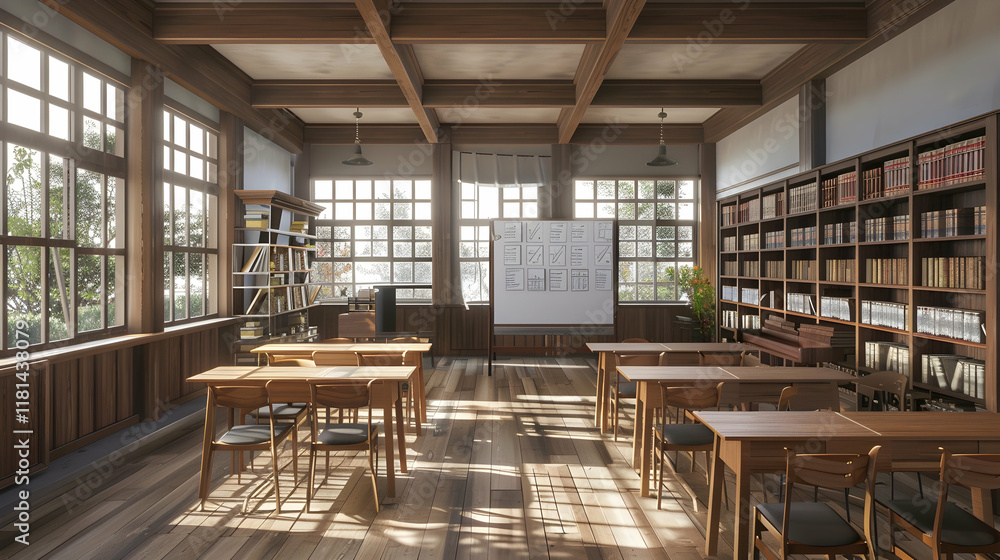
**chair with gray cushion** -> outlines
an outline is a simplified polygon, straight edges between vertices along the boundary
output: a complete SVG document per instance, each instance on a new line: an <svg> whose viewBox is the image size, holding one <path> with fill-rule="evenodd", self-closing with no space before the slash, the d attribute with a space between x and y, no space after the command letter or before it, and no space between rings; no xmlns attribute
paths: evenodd
<svg viewBox="0 0 1000 560"><path fill-rule="evenodd" d="M875 465L880 446L875 446L866 454L853 455L831 454L799 455L789 449L787 456L784 500L780 502L761 503L756 506L754 517L754 557L761 553L769 560L783 560L794 554L825 554L831 559L836 555L867 555L870 560L875 560L875 541L872 537L871 530L874 508ZM865 510L863 535L828 504L821 502L793 502L794 486L800 484L839 489L850 488L865 482ZM762 537L766 531L778 538L778 551L771 549Z"/></svg>
<svg viewBox="0 0 1000 560"><path fill-rule="evenodd" d="M1000 454L952 454L945 449L941 457L940 488L937 500L923 499L907 499L903 500L879 499L877 503L889 510L890 550L901 558L913 559L910 555L897 546L893 534L896 527L901 528L931 548L932 558L937 559L944 557L950 560L955 553L1000 553L1000 533L994 528L992 512L987 512L990 522L985 522L948 499L951 486L960 486L975 491L980 489L993 490L1000 488Z"/></svg>
<svg viewBox="0 0 1000 560"><path fill-rule="evenodd" d="M620 415L620 408L622 399L629 398L637 398L637 383L627 381L615 368L611 389L612 421L614 440L617 441ZM616 366L656 366L659 362L659 354L616 354ZM641 437L641 434L634 434L634 437Z"/></svg>
<svg viewBox="0 0 1000 560"><path fill-rule="evenodd" d="M310 471L306 510L310 510L314 489L316 458L317 453L322 451L326 453L326 468L329 473L329 451L362 450L366 451L368 460L376 511L380 510L377 484L378 440L378 424L372 422L371 403L371 388L376 381L346 380L327 381L310 385L311 401L311 424L309 454ZM347 422L343 421L320 423L317 411L318 407L346 409L365 409L363 421Z"/></svg>

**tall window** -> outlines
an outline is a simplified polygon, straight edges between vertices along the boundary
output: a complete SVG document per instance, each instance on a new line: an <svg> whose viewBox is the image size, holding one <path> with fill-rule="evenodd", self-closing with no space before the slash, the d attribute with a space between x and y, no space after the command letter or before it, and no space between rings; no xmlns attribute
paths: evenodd
<svg viewBox="0 0 1000 560"><path fill-rule="evenodd" d="M431 215L431 180L405 180L339 179L335 180L314 180L313 185L313 200L325 208L317 221L317 252L313 264L312 281L322 285L320 296L339 298L356 295L359 290L377 284L430 284L432 280ZM431 288L397 289L397 300L430 300Z"/></svg>
<svg viewBox="0 0 1000 560"><path fill-rule="evenodd" d="M170 107L163 110L164 196L164 322L175 322L202 317L217 313L217 297L213 290L218 268L217 215L218 203L218 124L197 121Z"/></svg>
<svg viewBox="0 0 1000 560"><path fill-rule="evenodd" d="M125 244L123 230L125 160L124 156L125 86L114 79L15 33L0 32L3 63L0 67L0 99L3 105L0 132L0 166L4 171L0 241L4 295L2 348L7 351L26 338L31 345L72 340L92 332L103 333L124 325Z"/></svg>
<svg viewBox="0 0 1000 560"><path fill-rule="evenodd" d="M624 302L670 302L679 300L676 282L678 267L693 265L695 261L696 209L696 183L692 180L619 179L596 180L575 180L574 191L574 213L576 218L601 218L616 219L618 224L618 299Z"/></svg>
<svg viewBox="0 0 1000 560"><path fill-rule="evenodd" d="M489 301L490 267L491 220L496 219L538 218L538 189L546 180L550 164L549 157L467 153L462 151L459 155L460 197L459 259L463 298L466 303Z"/></svg>

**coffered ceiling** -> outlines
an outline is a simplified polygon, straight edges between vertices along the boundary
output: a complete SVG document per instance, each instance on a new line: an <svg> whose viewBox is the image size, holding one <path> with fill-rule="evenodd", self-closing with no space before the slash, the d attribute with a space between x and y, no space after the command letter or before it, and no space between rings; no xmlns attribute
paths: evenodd
<svg viewBox="0 0 1000 560"><path fill-rule="evenodd" d="M284 126L281 135L301 134L299 142L351 143L355 106L363 110L362 135L372 142L446 141L458 133L465 142L479 135L492 142L585 143L609 123L628 124L618 141L626 143L655 143L658 138L658 111L666 109L667 142L715 141L794 94L802 83L828 74L950 2L946 0L784 0L755 1L641 0L379 0L274 2L255 0L94 0L69 2L42 0L114 41L114 26L127 22L133 35L147 33L154 44L144 50L172 64L178 53L198 53L210 47L219 57L197 70L203 75L228 64L246 76L251 122L282 111L297 126ZM124 1L130 11L118 21L91 22L93 14L112 14ZM171 72L185 74L174 63Z"/></svg>

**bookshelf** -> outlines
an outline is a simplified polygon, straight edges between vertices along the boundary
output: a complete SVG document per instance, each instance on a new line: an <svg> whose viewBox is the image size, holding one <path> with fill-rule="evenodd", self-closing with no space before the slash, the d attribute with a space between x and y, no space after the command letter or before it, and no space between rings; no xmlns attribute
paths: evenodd
<svg viewBox="0 0 1000 560"><path fill-rule="evenodd" d="M835 365L859 375L890 369L908 375L914 393L923 397L923 408L957 410L998 410L997 301L997 194L998 114L991 114L862 154L719 200L719 336L737 340L773 315L801 324L819 324L836 328L835 342L848 348L846 360Z"/></svg>
<svg viewBox="0 0 1000 560"><path fill-rule="evenodd" d="M313 305L320 286L310 284L311 266L315 251L315 236L310 234L310 219L318 216L322 210L320 206L278 191L268 190L237 190L236 194L242 204L233 249L233 308L240 319L237 334L238 338L234 354L236 364L256 364L258 357L249 351L260 345L273 342L302 342L318 339L318 329L310 324L308 311Z"/></svg>

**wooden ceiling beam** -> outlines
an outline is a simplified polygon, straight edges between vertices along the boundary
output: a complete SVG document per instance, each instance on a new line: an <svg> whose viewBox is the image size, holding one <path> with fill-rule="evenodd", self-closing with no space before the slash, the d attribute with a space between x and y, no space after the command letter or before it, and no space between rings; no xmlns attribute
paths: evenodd
<svg viewBox="0 0 1000 560"><path fill-rule="evenodd" d="M320 108L343 107L389 108L410 107L396 80L352 80L338 81L316 80L264 80L253 83L253 106L259 108Z"/></svg>
<svg viewBox="0 0 1000 560"><path fill-rule="evenodd" d="M153 14L149 3L136 0L41 0L44 4L130 56L145 60L162 69L165 75L210 103L242 119L247 126L291 153L301 153L303 123L285 110L255 109L250 105L252 80L235 65L209 46L201 45L165 45L152 38Z"/></svg>
<svg viewBox="0 0 1000 560"><path fill-rule="evenodd" d="M590 106L623 107L717 107L740 106L760 106L762 97L761 83L756 80L604 80Z"/></svg>
<svg viewBox="0 0 1000 560"><path fill-rule="evenodd" d="M700 3L676 3L650 4L643 11L629 36L629 41L670 42L687 42L696 41L700 44L715 42L744 43L817 42L839 43L860 41L868 37L868 14L864 2L832 4L816 3L773 3L742 0L735 2Z"/></svg>
<svg viewBox="0 0 1000 560"><path fill-rule="evenodd" d="M826 78L948 5L954 0L874 0L868 5L867 18L868 38L864 41L845 45L831 44L813 44L805 47L772 71L761 80L762 92L762 104L758 107L731 107L720 110L704 123L706 142L717 142L795 95L801 85L815 78Z"/></svg>
<svg viewBox="0 0 1000 560"><path fill-rule="evenodd" d="M153 37L160 42L178 44L276 43L373 43L372 39L363 19L353 5L344 4L292 3L273 2L263 3L213 2L209 3L157 3L154 9Z"/></svg>
<svg viewBox="0 0 1000 560"><path fill-rule="evenodd" d="M402 4L393 18L392 37L396 43L588 43L604 41L606 35L606 12L601 6L581 5L580 1L546 4L524 4L496 2L483 4L474 3Z"/></svg>
<svg viewBox="0 0 1000 560"><path fill-rule="evenodd" d="M446 125L441 126L441 139L456 144L558 144L558 125L532 123L474 124ZM594 142L621 145L649 145L658 143L660 126L649 124L613 124L583 123L578 128L570 142L574 144L590 144ZM370 125L361 126L362 144L409 144L426 142L421 129L417 124L403 125ZM310 144L344 145L354 143L354 126L349 124L307 124L305 128L305 141ZM671 124L664 127L665 143L672 145L695 144L701 143L704 139L701 124Z"/></svg>
<svg viewBox="0 0 1000 560"><path fill-rule="evenodd" d="M495 82L489 79L471 81L467 80L437 80L424 82L424 106L438 108L467 106L508 108L529 107L553 107L572 106L575 102L575 87L570 80L560 81L528 80Z"/></svg>
<svg viewBox="0 0 1000 560"><path fill-rule="evenodd" d="M568 143L572 138L583 117L602 84L607 73L645 5L646 0L606 0L607 16L605 41L599 45L588 45L578 67L574 80L576 88L576 103L573 107L561 109L557 123L559 130L559 143Z"/></svg>
<svg viewBox="0 0 1000 560"><path fill-rule="evenodd" d="M429 144L438 142L438 130L440 126L437 116L433 109L424 108L422 100L423 78L412 47L408 45L395 45L391 39L389 30L395 6L390 6L389 0L355 0L355 4L372 36L375 41L409 105L413 111L422 130Z"/></svg>

